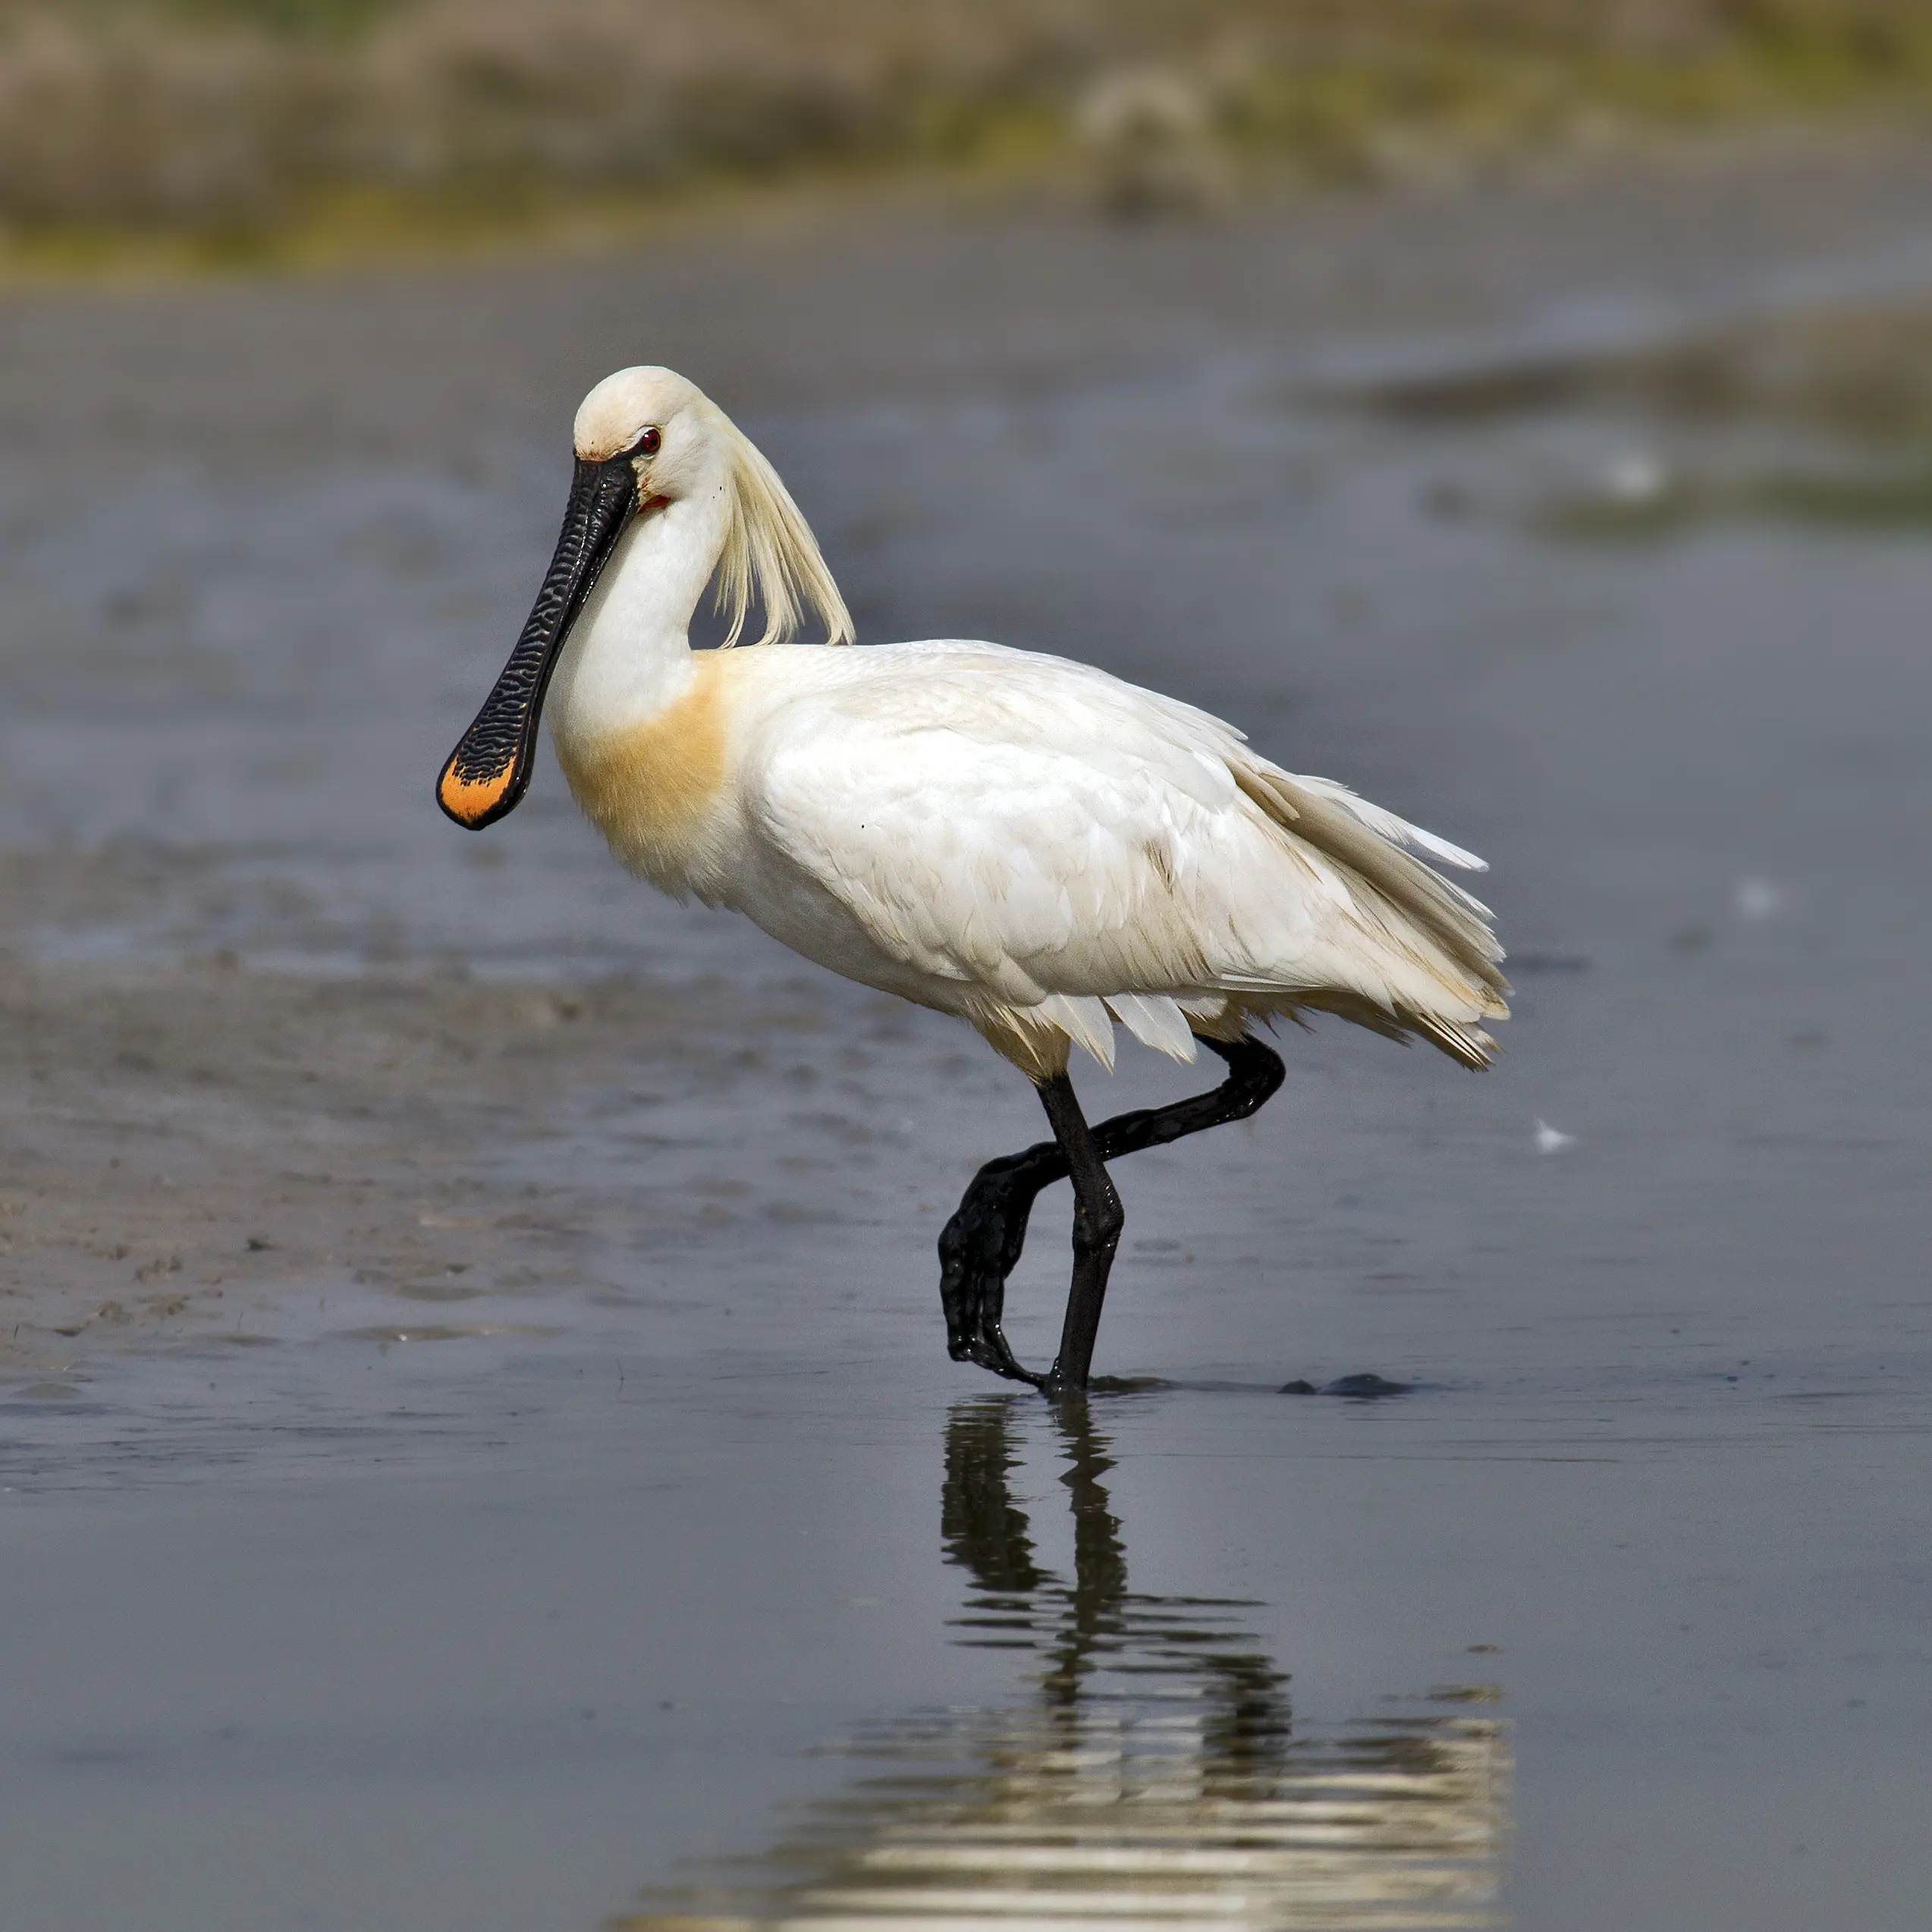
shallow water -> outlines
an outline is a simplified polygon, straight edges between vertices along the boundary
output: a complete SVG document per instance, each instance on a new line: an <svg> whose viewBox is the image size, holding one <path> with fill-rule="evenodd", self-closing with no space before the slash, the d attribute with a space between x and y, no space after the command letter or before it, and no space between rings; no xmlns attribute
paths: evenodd
<svg viewBox="0 0 1932 1932"><path fill-rule="evenodd" d="M1627 389L1422 422L1350 391L1362 369L1573 349L1579 313L1700 327L1812 289L1913 290L1914 218L1836 252L1798 227L1695 262L1639 201L1592 255L1561 207L1448 209L1410 238L1437 294L1400 318L1285 293L1263 327L1238 298L1305 230L920 238L983 268L935 382L838 364L840 318L903 254L693 266L492 272L504 322L476 320L474 278L17 304L7 324L42 372L8 377L11 709L0 726L13 972L57 1051L8 1089L20 1230L10 1290L21 1316L0 1392L0 1780L9 1926L592 1927L761 1922L1748 1928L1923 1923L1932 1635L1924 1526L1932 1333L1924 1206L1929 555L1915 536L1692 517L1633 543L1558 540L1539 514L1652 463L1751 463L1773 429L1674 422ZM1285 764L1337 775L1486 854L1521 996L1491 1078L1334 1028L1288 1042L1290 1085L1255 1121L1123 1165L1129 1224L1098 1365L1132 1384L1062 1415L944 1359L931 1242L975 1164L1041 1131L1019 1084L942 1023L814 978L731 921L649 900L612 871L547 772L516 821L470 840L435 816L427 783L506 650L546 551L564 464L519 382L602 347L614 290L675 345L761 272L791 291L796 341L748 309L693 365L766 444L822 530L866 636L986 634L1093 659L1226 712ZM1051 1194L1012 1296L1021 1355L1049 1354L1065 1264ZM1199 314L1148 347L1117 332L1123 291L1192 275ZM1317 237L1344 283L1385 241L1369 212ZM1133 1054L1096 1106L1177 1092L1184 1076ZM90 409L118 426L112 476L61 438ZM1277 1392L1371 1372L1409 1387L1381 1400ZM112 1008L118 1054L84 1060L90 1016ZM1053 281L1063 243L1093 285Z"/></svg>

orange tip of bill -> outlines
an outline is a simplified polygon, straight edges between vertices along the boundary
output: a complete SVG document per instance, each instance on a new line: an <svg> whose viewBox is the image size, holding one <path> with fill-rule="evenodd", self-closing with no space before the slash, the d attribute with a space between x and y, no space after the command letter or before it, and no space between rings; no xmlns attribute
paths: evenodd
<svg viewBox="0 0 1932 1932"><path fill-rule="evenodd" d="M492 774L479 774L460 771L454 758L441 773L438 783L438 800L444 812L460 824L476 829L486 824L510 789L516 762L513 758Z"/></svg>

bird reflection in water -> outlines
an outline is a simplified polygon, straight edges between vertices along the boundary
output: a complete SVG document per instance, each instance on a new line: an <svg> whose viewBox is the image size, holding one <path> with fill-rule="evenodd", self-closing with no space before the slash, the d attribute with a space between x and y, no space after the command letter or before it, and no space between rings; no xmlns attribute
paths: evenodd
<svg viewBox="0 0 1932 1932"><path fill-rule="evenodd" d="M749 1882L655 1895L652 1908L608 1921L606 1932L715 1932L770 1925L868 1932L895 1927L1007 1932L1028 1927L1271 1927L1295 1932L1409 1932L1495 1925L1510 1766L1506 1726L1464 1707L1497 1695L1490 1686L1434 1693L1459 1708L1414 1710L1324 1733L1296 1730L1282 1674L1240 1622L1249 1602L1136 1594L1106 1487L1110 1445L1083 1405L1065 1405L1054 1418L1076 1539L1072 1582L1043 1566L1014 1491L1016 1410L1003 1398L960 1403L949 1416L941 1521L946 1553L973 1582L956 1641L1033 1654L1037 1697L1019 1708L932 1711L888 1721L855 1738L850 1755L878 1767L835 1798L808 1807L797 1832L760 1861Z"/></svg>

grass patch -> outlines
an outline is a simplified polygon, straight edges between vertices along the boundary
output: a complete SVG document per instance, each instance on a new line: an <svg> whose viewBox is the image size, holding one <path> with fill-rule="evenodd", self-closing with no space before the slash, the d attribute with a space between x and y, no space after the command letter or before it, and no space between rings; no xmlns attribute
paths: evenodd
<svg viewBox="0 0 1932 1932"><path fill-rule="evenodd" d="M1563 540L1640 543L1678 538L1720 523L1767 520L1850 535L1880 537L1915 536L1932 530L1932 454L1910 464L1867 470L1791 469L1720 479L1679 479L1641 501L1621 500L1607 493L1575 495L1557 500L1532 520L1540 534Z"/></svg>
<svg viewBox="0 0 1932 1932"><path fill-rule="evenodd" d="M0 212L18 258L89 259L113 241L262 256L311 249L350 204L384 207L385 228L469 231L452 211L496 209L499 230L539 223L577 202L650 199L796 172L986 171L1074 181L1108 206L1136 211L1223 198L1261 172L1349 181L1624 129L1932 104L1932 0L0 0Z"/></svg>
<svg viewBox="0 0 1932 1932"><path fill-rule="evenodd" d="M1914 469L1886 473L1840 475L1798 473L1761 479L1746 488L1744 507L1761 514L1824 527L1883 535L1932 529L1932 458Z"/></svg>

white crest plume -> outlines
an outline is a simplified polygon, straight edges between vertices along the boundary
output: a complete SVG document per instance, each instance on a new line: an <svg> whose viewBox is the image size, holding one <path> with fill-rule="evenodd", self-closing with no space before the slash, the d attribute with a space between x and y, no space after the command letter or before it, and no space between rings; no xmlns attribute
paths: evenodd
<svg viewBox="0 0 1932 1932"><path fill-rule="evenodd" d="M728 442L731 455L731 509L724 544L717 569L715 602L730 621L724 647L741 642L754 599L762 604L766 623L756 644L787 642L796 635L808 609L822 621L831 645L850 644L856 636L853 620L808 523L768 459L721 410L716 423Z"/></svg>

